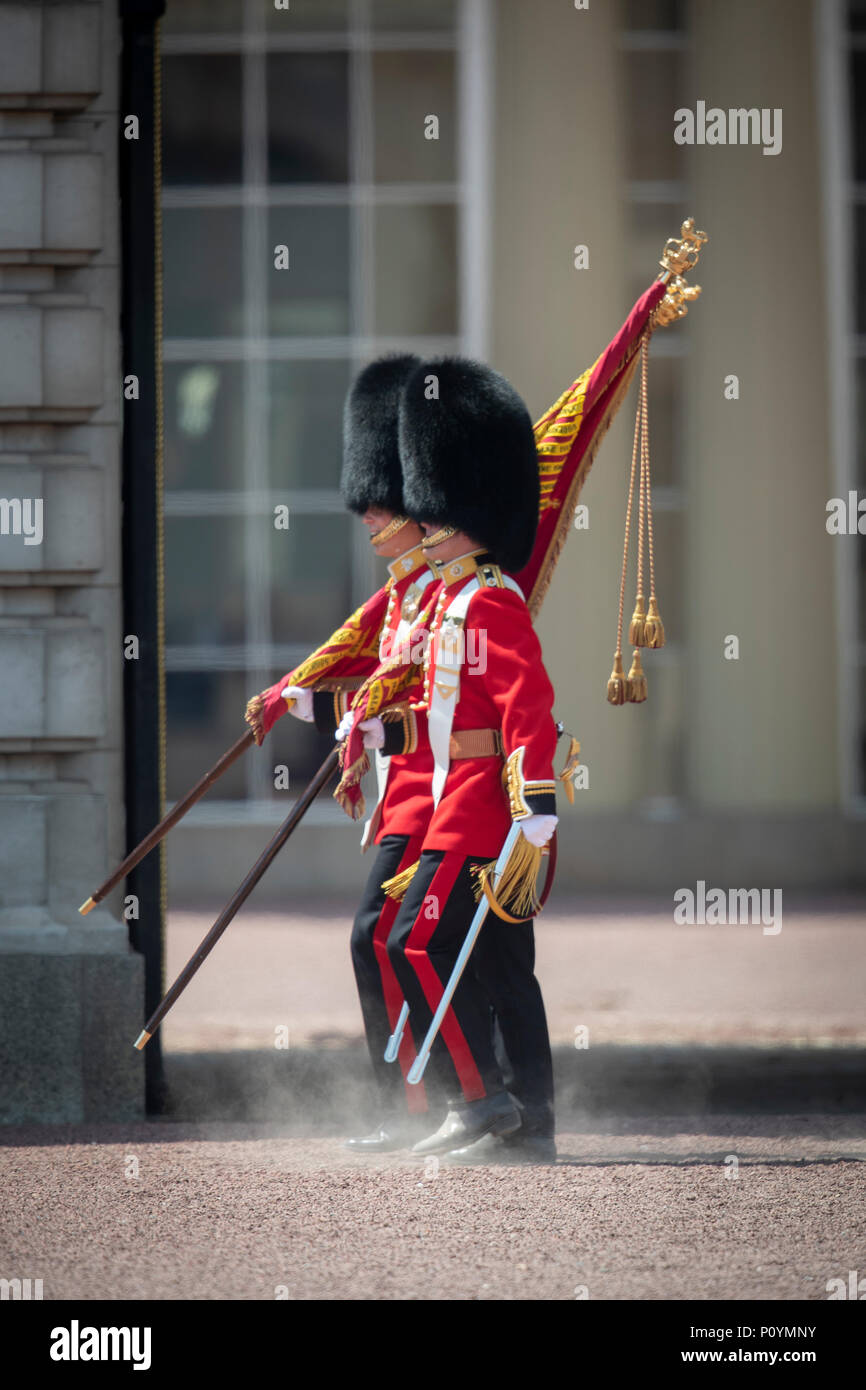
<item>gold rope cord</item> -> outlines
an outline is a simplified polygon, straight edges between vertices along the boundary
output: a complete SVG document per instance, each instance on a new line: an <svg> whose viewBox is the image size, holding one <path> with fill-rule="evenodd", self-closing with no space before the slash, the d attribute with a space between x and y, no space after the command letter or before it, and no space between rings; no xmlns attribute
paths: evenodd
<svg viewBox="0 0 866 1390"><path fill-rule="evenodd" d="M624 614L625 591L635 486L641 434L641 412L639 403L636 415L635 428L627 504L618 612L617 641L613 669L607 686L607 698L610 703L618 705L626 702L626 685L622 665L622 637Z"/></svg>
<svg viewBox="0 0 866 1390"><path fill-rule="evenodd" d="M665 644L664 628L659 614L655 583L653 526L651 490L648 409L648 339L642 343L641 381L641 407L643 419L643 436L641 465L643 509L645 509L649 562L650 584L649 611L643 626L640 644L651 648L658 648ZM639 590L643 592L643 572L641 571Z"/></svg>

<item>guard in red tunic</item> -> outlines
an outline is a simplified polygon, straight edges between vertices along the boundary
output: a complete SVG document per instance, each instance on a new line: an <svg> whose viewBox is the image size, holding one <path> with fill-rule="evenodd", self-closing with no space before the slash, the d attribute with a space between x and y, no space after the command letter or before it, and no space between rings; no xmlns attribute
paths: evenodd
<svg viewBox="0 0 866 1390"><path fill-rule="evenodd" d="M521 826L529 880L511 887L511 907L532 900L540 853L556 826L553 757L558 734L552 716L553 692L524 598L508 571L520 571L532 551L539 508L538 464L531 421L521 399L501 376L479 363L454 358L424 363L409 375L399 410L405 508L429 533L424 546L443 579L431 627L420 707L426 714L432 757L432 810L417 865L388 938L388 956L408 1002L410 1027L419 1046L449 977L477 905L479 871L498 855L514 822ZM554 1159L552 1066L544 1007L535 975L532 920L508 925L489 914L435 1042L428 1069L451 1101L444 1125L414 1147L418 1154L462 1150L487 1136L514 1136L515 1154ZM510 1096L494 1050L490 1024L491 1003L500 1022L523 1109Z"/></svg>
<svg viewBox="0 0 866 1390"><path fill-rule="evenodd" d="M347 507L365 520L377 553L390 561L388 582L299 666L250 701L246 714L259 742L286 711L328 733L335 733L359 685L388 653L399 648L437 582L420 545L424 531L404 513L397 437L399 392L418 359L408 354L373 361L357 378L347 398L344 417L344 463L341 487ZM379 846L354 924L351 941L352 957L369 1050L380 1092L382 1123L373 1134L350 1142L350 1146L375 1151L406 1142L406 1113L425 1114L428 1108L426 1089L401 1083L416 1056L410 1034L405 1032L396 1069L384 1063L385 1048L402 1006L402 993L387 956L386 944L399 904L385 895L382 884L417 860L429 818L432 760L425 725L405 704L389 711L387 720L362 724L365 748L375 752L379 797L361 844Z"/></svg>

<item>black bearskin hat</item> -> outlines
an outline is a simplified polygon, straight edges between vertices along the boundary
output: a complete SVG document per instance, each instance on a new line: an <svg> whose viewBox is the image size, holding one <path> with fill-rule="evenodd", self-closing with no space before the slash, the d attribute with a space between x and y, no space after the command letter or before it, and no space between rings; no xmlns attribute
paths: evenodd
<svg viewBox="0 0 866 1390"><path fill-rule="evenodd" d="M351 386L345 402L343 432L344 445L341 490L346 505L351 511L361 514L370 506L404 514L401 464L398 443L398 415L400 395L408 377L420 360L412 354L394 354L375 360L363 369Z"/></svg>
<svg viewBox="0 0 866 1390"><path fill-rule="evenodd" d="M539 470L532 424L526 406L509 382L483 363L460 357L448 357L422 362L408 378L400 404L399 446L403 464L403 488L405 509L412 519L456 526L484 546L504 569L517 572L528 562L536 534L539 506ZM439 398L427 399L435 389Z"/></svg>

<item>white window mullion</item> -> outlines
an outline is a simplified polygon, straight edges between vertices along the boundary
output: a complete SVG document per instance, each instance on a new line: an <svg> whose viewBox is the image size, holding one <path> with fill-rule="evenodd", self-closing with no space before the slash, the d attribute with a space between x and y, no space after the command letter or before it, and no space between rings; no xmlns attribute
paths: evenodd
<svg viewBox="0 0 866 1390"><path fill-rule="evenodd" d="M458 282L459 328L464 353L486 360L489 340L489 305L491 273L490 203L491 195L490 180L493 116L492 112L493 84L491 75L492 45L490 0L462 0L459 13L459 38L457 58L458 126L457 137L458 177L461 193L459 208L459 271Z"/></svg>
<svg viewBox="0 0 866 1390"><path fill-rule="evenodd" d="M350 0L349 65L349 174L352 191L350 241L350 323L352 342L349 366L353 378L371 352L375 329L375 214L372 198L361 194L373 186L374 170L373 79L370 46L370 0ZM351 581L354 601L361 602L383 582L381 566L361 525L351 527Z"/></svg>
<svg viewBox="0 0 866 1390"><path fill-rule="evenodd" d="M268 323L268 286L271 250L268 240L268 210L254 192L267 182L267 80L263 14L258 6L244 6L244 34L254 41L246 45L242 57L242 150L243 188L254 196L244 197L242 219L244 333L246 343L266 339ZM249 694L266 686L276 675L264 666L261 655L272 644L269 586L271 556L266 517L247 510L237 523L244 526L244 614ZM268 446L268 362L262 355L244 352L243 388L244 428L243 482L246 493L254 498L269 491ZM253 801L266 799L271 788L266 761L258 756L245 759L247 797Z"/></svg>

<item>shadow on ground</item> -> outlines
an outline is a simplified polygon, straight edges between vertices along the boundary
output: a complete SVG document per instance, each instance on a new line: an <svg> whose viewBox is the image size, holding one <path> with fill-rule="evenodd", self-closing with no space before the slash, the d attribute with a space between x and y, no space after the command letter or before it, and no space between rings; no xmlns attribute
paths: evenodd
<svg viewBox="0 0 866 1390"><path fill-rule="evenodd" d="M554 1049L558 1129L567 1130L597 1122L598 1117L688 1115L704 1130L709 1116L724 1114L759 1116L866 1112L866 1049L858 1047L734 1046L648 1046L599 1044L585 1050L562 1046ZM169 1054L165 1060L167 1096L164 1114L175 1121L299 1122L319 1133L340 1132L375 1119L376 1104L364 1049L342 1048Z"/></svg>

